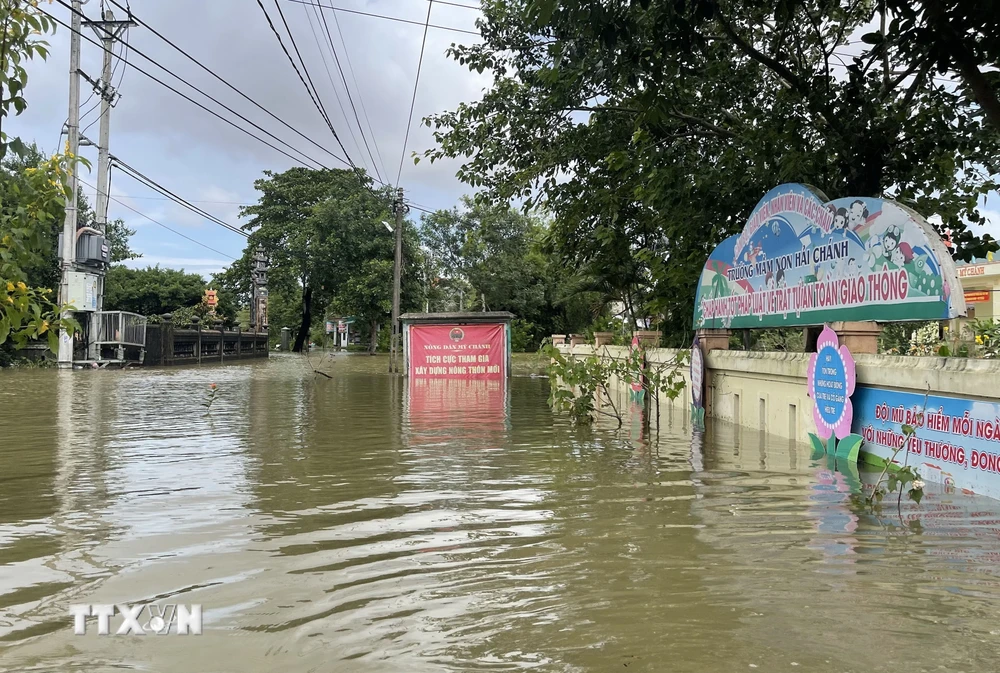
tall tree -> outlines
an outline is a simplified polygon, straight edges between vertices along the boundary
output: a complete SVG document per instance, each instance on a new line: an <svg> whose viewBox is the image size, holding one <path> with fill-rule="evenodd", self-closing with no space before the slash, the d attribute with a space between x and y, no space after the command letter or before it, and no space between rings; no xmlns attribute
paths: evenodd
<svg viewBox="0 0 1000 673"><path fill-rule="evenodd" d="M541 220L505 206L494 206L464 198L460 207L437 211L422 217L421 234L432 263L428 269L434 277L467 284L472 301L468 304L486 310L511 311L520 320L518 324L526 334L523 346L535 348L545 335L561 330L577 331L588 324L610 302L623 299L618 293L599 291L593 279L570 267L564 266L561 259L552 256L547 241L551 234ZM588 294L593 303L589 317L582 325L565 320L564 307L572 295Z"/></svg>
<svg viewBox="0 0 1000 673"><path fill-rule="evenodd" d="M984 222L980 200L998 184L1000 137L986 122L978 99L960 86L933 80L933 68L912 60L898 43L872 37L869 26L878 23L878 3L852 0L792 0L740 2L733 0L616 0L488 0L484 3L483 44L452 47L452 56L476 71L492 71L494 81L481 100L429 119L439 145L426 154L433 160L445 156L465 159L458 176L481 189L480 198L501 204L520 198L528 209L541 201L553 216L552 241L568 263L593 268L609 287L649 286L649 307L662 315L679 342L690 327L693 280L713 245L739 229L759 197L779 182L806 182L832 196L880 196L898 199L952 231L956 254L967 259L997 248L993 240L971 228ZM986 51L976 54L984 65L995 65Z"/></svg>
<svg viewBox="0 0 1000 673"><path fill-rule="evenodd" d="M332 307L341 312L352 314L365 321L372 330L372 344L379 324L383 322L391 307L394 242L382 223L390 219L391 195L389 191L375 192L371 179L362 173L348 170L318 170L294 168L279 174L269 172L254 184L261 194L258 203L243 210L251 219L244 229L251 231L245 256L261 245L270 259L269 283L288 290L296 286L301 298L299 325L293 351L302 352L314 321L324 318L314 309ZM403 308L417 305L419 288L414 270L421 263L415 237L407 224L404 239Z"/></svg>
<svg viewBox="0 0 1000 673"><path fill-rule="evenodd" d="M385 201L371 198L370 193L360 192L349 198L330 199L317 207L315 217L323 221L322 227L329 235L328 243L333 264L328 288L329 306L332 311L354 317L369 329L369 353L375 352L379 327L391 313L395 246L395 236L382 225L387 216ZM401 278L401 311L417 307L422 297L422 288L417 279L423 262L416 233L412 225L404 219L403 230L403 264Z"/></svg>
<svg viewBox="0 0 1000 673"><path fill-rule="evenodd" d="M33 166L23 165L19 169L0 171L0 347L10 339L17 347L32 339L47 338L51 348L57 348L57 329L73 330L78 326L73 320L60 320L51 287L32 285L27 271L40 264L47 241L46 237L63 208L67 195L67 168L79 160L75 157L57 156ZM24 92L28 79L25 65L35 57L47 58L49 48L40 36L53 29L53 24L34 7L37 3L24 0L0 0L0 160L10 161L17 157L24 158L29 153L22 139L8 137L2 126L11 113L20 114L27 108Z"/></svg>
<svg viewBox="0 0 1000 673"><path fill-rule="evenodd" d="M252 232L246 250L252 251L262 245L270 260L271 276L293 278L301 286L301 309L299 325L293 351L301 352L306 342L313 319L313 305L325 306L329 298L326 291L336 264L330 246L331 237L327 219L314 217L316 206L328 200L345 200L359 194L367 194L367 199L381 203L384 214L388 201L371 194L371 180L350 170L316 170L304 168L293 168L282 173L264 172L265 177L256 181L255 186L260 193L258 204L242 209L242 214L251 218L245 229Z"/></svg>

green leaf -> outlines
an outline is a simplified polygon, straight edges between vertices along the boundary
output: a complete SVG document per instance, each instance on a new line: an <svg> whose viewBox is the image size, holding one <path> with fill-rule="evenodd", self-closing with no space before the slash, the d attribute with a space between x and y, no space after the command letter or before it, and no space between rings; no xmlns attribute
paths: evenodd
<svg viewBox="0 0 1000 673"><path fill-rule="evenodd" d="M907 492L910 499L920 505L921 500L923 496L923 489L911 489Z"/></svg>
<svg viewBox="0 0 1000 673"><path fill-rule="evenodd" d="M915 429L912 425L906 424L902 424L902 430L904 435L909 436L915 434Z"/></svg>
<svg viewBox="0 0 1000 673"><path fill-rule="evenodd" d="M551 19L554 12L558 4L558 0L536 0L535 6L537 7L538 15L537 14L536 24L542 26L547 25Z"/></svg>

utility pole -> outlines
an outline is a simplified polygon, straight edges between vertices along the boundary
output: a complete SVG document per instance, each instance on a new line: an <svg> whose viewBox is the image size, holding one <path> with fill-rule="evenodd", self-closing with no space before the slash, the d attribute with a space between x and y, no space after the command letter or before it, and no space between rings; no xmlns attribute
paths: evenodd
<svg viewBox="0 0 1000 673"><path fill-rule="evenodd" d="M114 42L130 27L137 24L130 19L126 21L116 21L111 10L106 10L101 21L84 21L83 23L93 29L104 46L102 73L99 86L95 87L101 99L101 107L97 188L95 211L95 226L102 234L106 234L107 216L109 200L110 154L109 144L110 134L110 112L117 94L112 83L112 58ZM97 313L88 315L90 322L88 333L88 358L95 360L100 358L99 347L96 343L99 337L98 315L103 309L104 280L105 270L101 269L98 273L97 298L96 303Z"/></svg>
<svg viewBox="0 0 1000 673"><path fill-rule="evenodd" d="M397 188L397 196L394 203L395 217L395 254L392 309L392 331L390 353L390 372L399 373L397 358L399 347L400 328L399 324L401 283L402 249L402 237L403 219L406 208L403 201L403 188Z"/></svg>
<svg viewBox="0 0 1000 673"><path fill-rule="evenodd" d="M72 156L69 163L70 195L65 208L65 216L62 241L62 270L60 288L60 304L66 304L70 297L70 275L73 269L76 252L78 173L75 163L79 148L79 123L80 89L79 75L81 51L81 0L72 0L71 32L69 105L67 126L68 134L68 151ZM73 339L65 329L61 329L59 337L58 364L60 369L72 368L73 358ZM61 319L71 318L71 312L63 309Z"/></svg>

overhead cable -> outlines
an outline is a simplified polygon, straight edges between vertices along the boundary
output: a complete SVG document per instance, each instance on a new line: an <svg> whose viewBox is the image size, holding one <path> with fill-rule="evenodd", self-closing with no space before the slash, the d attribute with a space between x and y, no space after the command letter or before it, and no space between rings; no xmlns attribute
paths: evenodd
<svg viewBox="0 0 1000 673"><path fill-rule="evenodd" d="M114 196L109 196L110 200L114 201L123 207L151 222L193 243L222 256L235 261L237 259L229 255L207 245L172 228L158 221L121 201ZM96 190L95 186L81 179L82 183Z"/></svg>
<svg viewBox="0 0 1000 673"><path fill-rule="evenodd" d="M193 63L249 102L264 113L319 149L325 152L339 161L346 164L346 161L293 126L238 88L151 26L132 14L132 19L138 24L180 53ZM119 8L126 9L115 0L108 0ZM315 161L318 165L321 162Z"/></svg>
<svg viewBox="0 0 1000 673"><path fill-rule="evenodd" d="M421 22L395 17L356 10L320 4L316 5L321 8L332 11L371 17L415 25L424 26L425 24ZM428 24L428 27L436 29L472 35L482 37L479 32L432 24ZM286 1L302 4L313 4L311 0L288 0Z"/></svg>
<svg viewBox="0 0 1000 673"><path fill-rule="evenodd" d="M132 68L198 107L224 122L292 160L298 164L305 164L304 160L291 155L263 138L258 136L185 94L133 63L128 63ZM301 155L307 160L322 168L328 167L297 149L230 108L202 90L176 75L169 70L134 47L130 49L191 88L208 98L250 125ZM39 11L45 14L54 21L72 31L72 27L68 24L54 16L39 6ZM74 31L83 38L102 49L108 51L104 45L79 31ZM55 0L60 4L64 5L74 11L64 0ZM342 163L350 165L345 159L332 155Z"/></svg>
<svg viewBox="0 0 1000 673"><path fill-rule="evenodd" d="M397 189L398 188L406 152L415 104L426 41L427 33L431 12L433 5L433 0L429 0L425 22L423 35L411 101L404 138L403 145L396 182Z"/></svg>

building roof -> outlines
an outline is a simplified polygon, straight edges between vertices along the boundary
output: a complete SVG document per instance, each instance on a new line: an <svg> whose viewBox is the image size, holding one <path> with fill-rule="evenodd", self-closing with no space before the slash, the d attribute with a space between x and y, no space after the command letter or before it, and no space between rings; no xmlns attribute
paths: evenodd
<svg viewBox="0 0 1000 673"><path fill-rule="evenodd" d="M400 316L401 321L409 323L442 324L466 324L492 322L500 322L507 323L514 319L514 314L506 311L494 311L492 312L454 312L432 313L407 313Z"/></svg>

